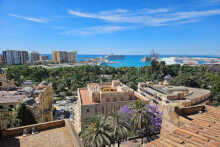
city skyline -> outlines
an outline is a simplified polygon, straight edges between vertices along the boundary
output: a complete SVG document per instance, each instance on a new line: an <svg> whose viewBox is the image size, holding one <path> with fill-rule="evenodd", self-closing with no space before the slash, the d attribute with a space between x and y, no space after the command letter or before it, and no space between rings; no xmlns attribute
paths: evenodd
<svg viewBox="0 0 220 147"><path fill-rule="evenodd" d="M196 1L184 0L180 3L178 0L165 2L161 0L155 2L152 0L148 1L140 0L123 0L119 2L115 0L111 1L102 1L96 0L92 1L86 0L78 1L62 0L54 1L50 0L46 1L41 0L33 2L26 0L22 0L18 3L4 0L0 0L1 15L0 30L2 35L0 37L0 51L9 49L35 51L44 54L52 53L53 50L76 51L80 54L95 54L104 55L113 53L117 54L134 55L142 55L149 54L153 48L162 55L220 55L220 31L218 27L220 26L220 0L200 0Z"/></svg>

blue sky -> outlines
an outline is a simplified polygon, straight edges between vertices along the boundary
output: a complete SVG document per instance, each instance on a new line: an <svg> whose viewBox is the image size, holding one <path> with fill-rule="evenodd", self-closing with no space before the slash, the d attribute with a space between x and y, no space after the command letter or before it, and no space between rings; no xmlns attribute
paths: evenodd
<svg viewBox="0 0 220 147"><path fill-rule="evenodd" d="M14 49L36 51L43 53L49 53L53 50L68 50L66 51L76 50L80 54L109 54L113 52L116 54L149 54L153 47L161 54L179 54L220 55L220 0L0 0L0 51L4 49Z"/></svg>

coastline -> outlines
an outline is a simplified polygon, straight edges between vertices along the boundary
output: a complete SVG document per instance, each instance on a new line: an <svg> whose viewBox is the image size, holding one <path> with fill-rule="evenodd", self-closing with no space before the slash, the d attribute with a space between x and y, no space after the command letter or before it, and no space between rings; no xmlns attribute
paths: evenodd
<svg viewBox="0 0 220 147"><path fill-rule="evenodd" d="M141 59L144 58L145 55L125 55L125 59L110 60L110 62L98 63L89 63L87 62L89 59L102 58L106 56L107 55L78 55L78 62L80 62L73 65L69 65L65 64L61 66L73 66L92 65L105 65L118 68L121 67L139 67L148 66L152 63L150 62L142 62ZM161 55L159 61L163 61L168 65L177 64L194 66L203 65L211 65L220 64L220 57L218 56L213 56L203 55L205 56L199 55ZM41 54L43 55L47 55L50 57L50 61L52 59L52 55L50 54ZM57 67L60 67L60 65L57 65Z"/></svg>

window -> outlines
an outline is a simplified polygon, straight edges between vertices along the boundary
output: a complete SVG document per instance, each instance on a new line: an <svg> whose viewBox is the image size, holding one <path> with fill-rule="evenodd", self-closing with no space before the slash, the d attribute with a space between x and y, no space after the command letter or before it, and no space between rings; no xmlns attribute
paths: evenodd
<svg viewBox="0 0 220 147"><path fill-rule="evenodd" d="M3 107L4 106L0 105L0 109L3 109Z"/></svg>
<svg viewBox="0 0 220 147"><path fill-rule="evenodd" d="M12 105L10 105L10 108L14 108L14 106Z"/></svg>
<svg viewBox="0 0 220 147"><path fill-rule="evenodd" d="M86 112L89 113L90 112L89 109L86 109Z"/></svg>
<svg viewBox="0 0 220 147"><path fill-rule="evenodd" d="M2 82L0 82L0 87L2 87Z"/></svg>

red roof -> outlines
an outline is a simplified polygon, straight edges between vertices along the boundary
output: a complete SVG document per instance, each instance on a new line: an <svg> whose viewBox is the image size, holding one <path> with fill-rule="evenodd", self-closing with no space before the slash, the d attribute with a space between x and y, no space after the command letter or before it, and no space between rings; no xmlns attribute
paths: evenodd
<svg viewBox="0 0 220 147"><path fill-rule="evenodd" d="M81 89L79 90L81 99L82 105L88 105L93 104L92 100L93 99L89 97L88 89Z"/></svg>
<svg viewBox="0 0 220 147"><path fill-rule="evenodd" d="M214 108L216 107L213 107L207 106L208 111L204 113L188 116L193 120L188 123L186 123L183 127L177 128L176 127L175 131L168 135L164 136L145 145L142 147L220 147L220 107Z"/></svg>

